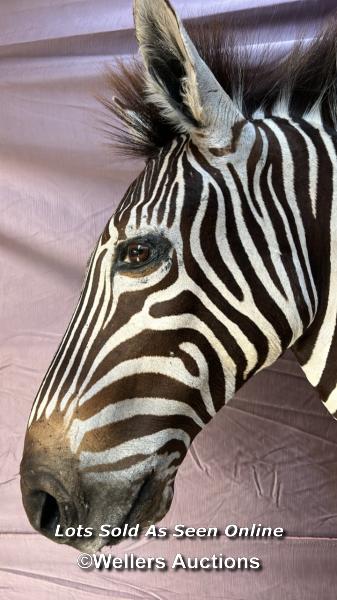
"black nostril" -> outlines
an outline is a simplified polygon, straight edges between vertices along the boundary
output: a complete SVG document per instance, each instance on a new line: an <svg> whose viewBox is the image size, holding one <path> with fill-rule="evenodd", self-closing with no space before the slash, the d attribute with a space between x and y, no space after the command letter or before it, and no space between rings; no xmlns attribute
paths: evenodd
<svg viewBox="0 0 337 600"><path fill-rule="evenodd" d="M31 524L37 531L59 543L67 543L67 538L61 534L69 527L77 526L81 521L81 516L79 512L76 494L73 489L71 495L65 488L62 482L49 474L30 467L25 473L21 475L21 486L23 503L29 520Z"/></svg>
<svg viewBox="0 0 337 600"><path fill-rule="evenodd" d="M40 518L40 528L43 532L54 534L57 526L60 522L60 511L59 506L56 500L53 496L48 493L44 492L39 492L41 495L41 501L42 506Z"/></svg>

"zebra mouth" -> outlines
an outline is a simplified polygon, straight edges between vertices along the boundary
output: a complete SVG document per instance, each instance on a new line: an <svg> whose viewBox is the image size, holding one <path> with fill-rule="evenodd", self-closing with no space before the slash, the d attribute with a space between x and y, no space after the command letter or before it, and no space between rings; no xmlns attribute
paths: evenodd
<svg viewBox="0 0 337 600"><path fill-rule="evenodd" d="M150 521L150 512L153 513L153 506L152 483L153 479L151 476L147 476L141 485L134 499L131 507L123 521L119 526L121 530L127 524L131 527L139 523L140 527L148 525ZM119 543L123 538L122 534L118 536L110 536L107 540L105 545L113 546Z"/></svg>

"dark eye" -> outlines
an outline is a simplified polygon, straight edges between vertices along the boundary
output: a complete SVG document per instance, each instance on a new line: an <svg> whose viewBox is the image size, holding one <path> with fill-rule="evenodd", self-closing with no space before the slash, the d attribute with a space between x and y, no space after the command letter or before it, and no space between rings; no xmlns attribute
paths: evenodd
<svg viewBox="0 0 337 600"><path fill-rule="evenodd" d="M146 262L149 259L151 250L149 246L145 244L134 242L136 243L131 243L126 247L124 256L123 258L124 262L134 264L138 264Z"/></svg>
<svg viewBox="0 0 337 600"><path fill-rule="evenodd" d="M116 258L114 266L114 271L129 273L129 272L136 276L136 273L140 274L144 274L149 268L154 269L159 263L168 258L168 253L171 247L170 243L164 236L150 233L143 236L122 241L117 247L116 252Z"/></svg>

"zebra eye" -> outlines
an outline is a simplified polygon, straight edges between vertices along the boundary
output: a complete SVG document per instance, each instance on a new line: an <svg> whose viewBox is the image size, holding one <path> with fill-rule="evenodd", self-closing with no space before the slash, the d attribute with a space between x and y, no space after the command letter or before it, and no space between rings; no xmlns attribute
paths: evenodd
<svg viewBox="0 0 337 600"><path fill-rule="evenodd" d="M146 262L150 256L150 248L147 244L140 243L134 242L136 243L130 243L126 248L125 254L122 261L133 264L138 264Z"/></svg>
<svg viewBox="0 0 337 600"><path fill-rule="evenodd" d="M123 241L117 246L116 253L116 258L114 266L114 271L118 271L127 273L131 272L135 275L136 272L144 274L148 267L155 268L161 261L166 259L171 245L169 241L162 235L149 233L143 236Z"/></svg>

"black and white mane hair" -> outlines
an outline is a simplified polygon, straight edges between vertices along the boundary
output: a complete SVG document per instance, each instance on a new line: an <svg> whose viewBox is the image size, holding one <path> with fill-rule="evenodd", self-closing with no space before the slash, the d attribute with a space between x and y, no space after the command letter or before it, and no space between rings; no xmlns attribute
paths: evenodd
<svg viewBox="0 0 337 600"><path fill-rule="evenodd" d="M337 20L336 16L311 42L300 39L286 56L276 57L271 47L265 46L258 54L252 39L246 46L233 32L232 17L226 22L185 25L190 37L202 58L222 87L231 98L242 115L248 120L271 116L285 116L296 119L310 115L319 110L323 124L328 128L337 129ZM160 149L168 144L180 133L185 132L181 119L177 120L176 113L159 101L152 88L143 62L136 58L129 61L121 61L108 73L107 82L112 99L102 98L103 103L123 126L109 123L109 132L116 147L126 155L148 159L157 155ZM181 73L181 62L175 54L175 49L172 44L172 56L156 54L151 73L163 80L170 98L174 97L181 114L185 110L186 123L191 122L202 131L203 123L186 108L181 110L184 103L184 78L188 72Z"/></svg>

